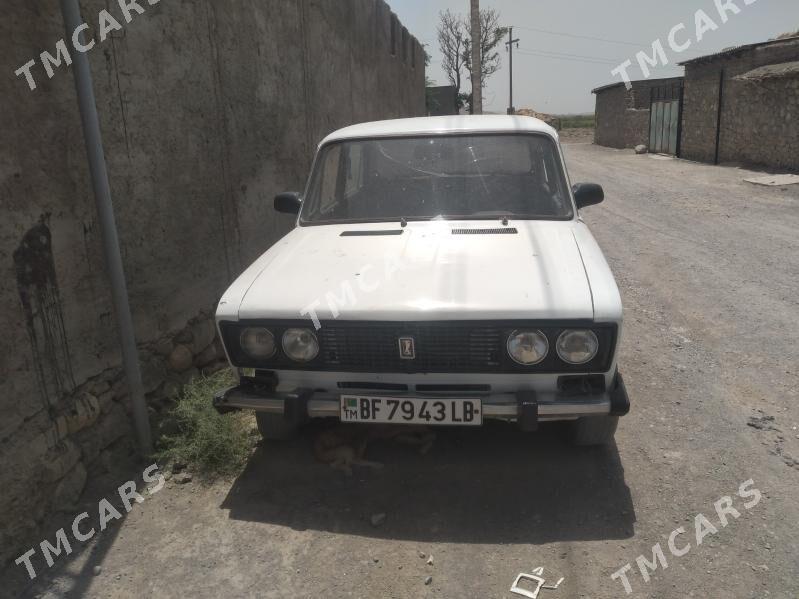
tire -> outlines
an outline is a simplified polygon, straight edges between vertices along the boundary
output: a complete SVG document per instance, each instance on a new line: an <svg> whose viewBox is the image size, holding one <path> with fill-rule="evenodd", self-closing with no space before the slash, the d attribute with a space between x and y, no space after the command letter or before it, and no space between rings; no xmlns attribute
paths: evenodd
<svg viewBox="0 0 799 599"><path fill-rule="evenodd" d="M269 441L273 440L277 441L288 440L296 436L298 429L298 425L280 414L274 414L259 412L255 413L258 429L263 439Z"/></svg>
<svg viewBox="0 0 799 599"><path fill-rule="evenodd" d="M598 416L596 417L586 417L580 418L570 424L569 433L570 442L574 445L579 446L593 446L608 445L613 441L615 432L618 426L619 416Z"/></svg>

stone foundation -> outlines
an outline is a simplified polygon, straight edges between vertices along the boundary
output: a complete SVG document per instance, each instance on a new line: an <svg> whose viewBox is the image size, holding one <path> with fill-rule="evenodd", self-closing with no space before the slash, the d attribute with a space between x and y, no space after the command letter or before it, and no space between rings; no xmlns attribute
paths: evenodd
<svg viewBox="0 0 799 599"><path fill-rule="evenodd" d="M37 415L38 431L33 435L18 434L4 440L2 457L4 490L0 497L0 509L4 522L0 536L0 564L17 557L16 550L25 541L36 540L41 533L41 526L50 516L59 512L74 513L78 508L78 501L91 473L96 470L108 471L113 469L114 450L121 444L128 453L136 451L130 399L122 370L108 369L81 384L50 413ZM191 320L184 329L140 348L140 360L151 421L160 422L159 415L172 407L183 387L198 377L211 374L228 365L217 333L211 309ZM154 440L162 433L156 426L153 430Z"/></svg>

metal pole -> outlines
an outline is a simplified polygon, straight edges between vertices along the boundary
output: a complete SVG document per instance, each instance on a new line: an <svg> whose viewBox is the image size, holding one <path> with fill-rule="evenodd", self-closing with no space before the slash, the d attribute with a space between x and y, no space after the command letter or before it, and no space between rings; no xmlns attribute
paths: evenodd
<svg viewBox="0 0 799 599"><path fill-rule="evenodd" d="M512 115L514 111L513 96L513 34L512 32L513 28L509 26L509 38L510 42L508 48L509 46L509 108L508 113Z"/></svg>
<svg viewBox="0 0 799 599"><path fill-rule="evenodd" d="M682 150L681 146L682 144L681 140L682 134L682 119L684 99L684 86L681 84L679 87L678 119L677 141L676 148L676 157L681 157Z"/></svg>
<svg viewBox="0 0 799 599"><path fill-rule="evenodd" d="M148 456L152 450L150 426L145 400L132 319L114 214L90 67L86 54L74 50L72 54L74 76L83 131L99 222L102 233L104 254L116 316L125 372L131 397L135 428L142 456ZM72 33L83 23L77 0L61 0L61 7L68 40L72 39ZM84 43L82 31L79 40Z"/></svg>
<svg viewBox="0 0 799 599"><path fill-rule="evenodd" d="M471 75L472 91L472 113L476 115L481 115L483 111L482 98L482 66L481 62L482 58L481 54L482 46L479 0L471 0L471 57L472 71Z"/></svg>
<svg viewBox="0 0 799 599"><path fill-rule="evenodd" d="M507 110L507 114L511 115L515 114L515 108L513 102L513 47L514 43L518 45L519 39L513 39L513 28L512 26L508 28L509 32L509 41L505 43L509 53L509 106Z"/></svg>

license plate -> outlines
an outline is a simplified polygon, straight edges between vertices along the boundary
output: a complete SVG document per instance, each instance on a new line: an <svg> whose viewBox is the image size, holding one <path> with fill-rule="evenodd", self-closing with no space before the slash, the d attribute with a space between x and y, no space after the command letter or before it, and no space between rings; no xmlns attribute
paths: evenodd
<svg viewBox="0 0 799 599"><path fill-rule="evenodd" d="M340 401L342 422L441 425L457 425L478 426L482 424L482 407L480 398L442 398L438 399L381 397L342 395Z"/></svg>

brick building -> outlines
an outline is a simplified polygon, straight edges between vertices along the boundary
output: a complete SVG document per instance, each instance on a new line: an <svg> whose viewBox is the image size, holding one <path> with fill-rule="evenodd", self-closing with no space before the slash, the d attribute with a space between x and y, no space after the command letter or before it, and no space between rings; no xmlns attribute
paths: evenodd
<svg viewBox="0 0 799 599"><path fill-rule="evenodd" d="M792 35L769 41L737 47L680 63L685 69L685 76L680 78L634 81L629 91L622 82L593 89L596 96L596 117L595 144L626 149L644 143L650 151L673 154L687 159L718 164L736 162L799 171L799 36Z"/></svg>
<svg viewBox="0 0 799 599"><path fill-rule="evenodd" d="M799 35L730 49L713 55L700 57L681 63L685 68L685 81L681 149L683 158L712 163L741 162L794 170L799 170Z"/></svg>
<svg viewBox="0 0 799 599"><path fill-rule="evenodd" d="M650 108L653 89L677 87L682 86L682 77L661 79L652 79L632 82L632 87L628 91L622 82L604 86L591 90L596 96L595 127L595 144L617 148L632 148L641 144L649 146L650 128Z"/></svg>

